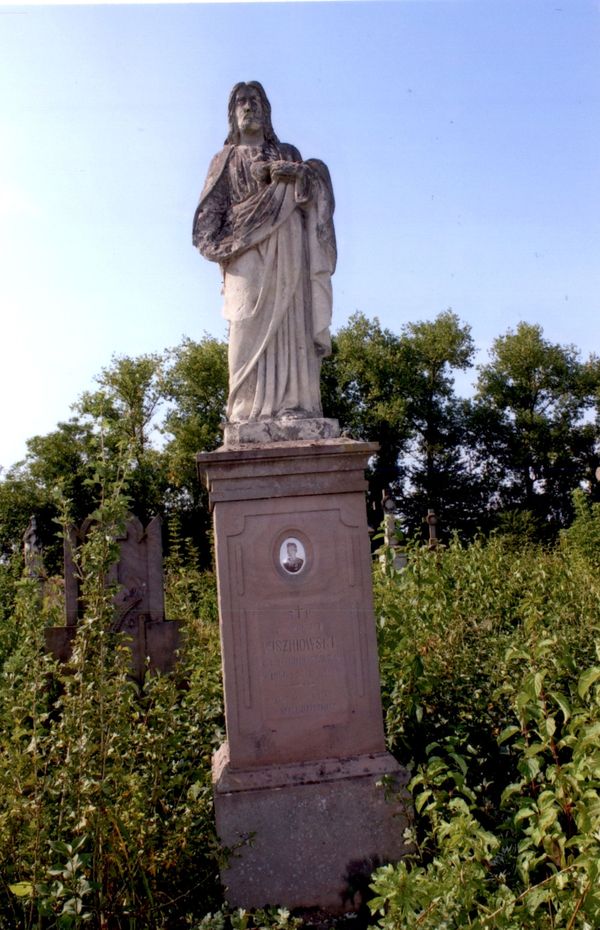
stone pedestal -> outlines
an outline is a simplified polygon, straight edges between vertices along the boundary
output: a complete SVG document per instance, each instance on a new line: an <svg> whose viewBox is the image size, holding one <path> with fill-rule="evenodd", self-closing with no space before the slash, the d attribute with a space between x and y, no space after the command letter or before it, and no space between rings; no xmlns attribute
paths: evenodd
<svg viewBox="0 0 600 930"><path fill-rule="evenodd" d="M359 904L352 896L353 884L379 862L398 858L406 851L402 835L408 819L402 793L389 803L380 784L382 777L402 788L406 774L385 751L371 588L371 557L366 518L364 468L376 445L344 439L322 439L230 447L198 456L199 471L209 487L214 520L228 742L215 757L213 771L217 828L223 845L235 849L222 876L230 904L244 906L322 907L336 914Z"/></svg>
<svg viewBox="0 0 600 930"><path fill-rule="evenodd" d="M332 439L340 436L340 428L337 420L325 418L307 418L284 417L274 420L270 419L226 424L224 428L224 445L228 448L235 446L250 444L261 444L292 441Z"/></svg>

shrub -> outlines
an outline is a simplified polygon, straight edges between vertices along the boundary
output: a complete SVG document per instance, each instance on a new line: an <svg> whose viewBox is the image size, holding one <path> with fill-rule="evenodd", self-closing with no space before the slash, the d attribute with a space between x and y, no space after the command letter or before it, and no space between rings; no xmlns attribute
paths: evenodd
<svg viewBox="0 0 600 930"><path fill-rule="evenodd" d="M372 908L383 930L462 930L468 926L477 930L590 930L600 925L600 895L597 882L600 845L599 655L595 652L600 624L600 588L594 568L595 548L582 552L580 534L566 534L559 546L549 552L538 546L517 547L499 537L464 548L455 541L442 553L413 549L407 570L378 577L376 584L386 716L391 748L415 770L411 785L415 799L414 857L395 866L387 866L374 873Z"/></svg>
<svg viewBox="0 0 600 930"><path fill-rule="evenodd" d="M96 513L97 523L81 550L79 563L86 606L69 664L61 668L44 652L43 625L38 588L32 581L19 582L15 610L18 644L4 664L0 686L0 718L3 736L0 766L0 926L29 928L81 927L101 929L187 927L190 912L200 916L219 902L218 849L213 823L209 761L223 725L216 626L187 612L187 649L175 676L148 675L142 691L130 678L128 644L111 632L113 619L112 592L103 585L109 566L116 556L115 538L126 517L127 502L117 488Z"/></svg>

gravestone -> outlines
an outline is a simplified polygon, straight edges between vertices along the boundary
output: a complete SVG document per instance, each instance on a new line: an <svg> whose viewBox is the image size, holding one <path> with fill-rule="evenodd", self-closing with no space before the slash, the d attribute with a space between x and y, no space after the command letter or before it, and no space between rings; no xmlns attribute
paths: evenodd
<svg viewBox="0 0 600 930"><path fill-rule="evenodd" d="M42 587L45 574L43 555L43 549L37 531L37 521L35 515L32 515L29 523L23 535L23 550L24 570L25 576L37 582Z"/></svg>
<svg viewBox="0 0 600 930"><path fill-rule="evenodd" d="M407 552L400 547L397 531L396 520L396 512L397 504L388 486L383 492L382 497L382 501L384 532L384 545L387 550L380 555L380 563L384 571L387 571L391 554L391 566L396 572L406 568L408 563Z"/></svg>
<svg viewBox="0 0 600 930"><path fill-rule="evenodd" d="M160 517L153 518L145 529L137 517L131 515L117 540L119 547L119 558L111 567L106 579L106 585L115 585L113 633L125 633L131 642L132 674L137 680L143 681L148 658L150 669L165 672L171 671L174 666L177 651L180 647L180 621L165 620L164 603L161 529ZM77 547L83 543L94 521L88 518L78 530L71 526L64 545L65 626L46 629L46 644L49 651L62 661L67 661L70 656L78 622L85 609L82 598L75 557Z"/></svg>
<svg viewBox="0 0 600 930"><path fill-rule="evenodd" d="M438 519L434 509L428 509L425 521L428 525L429 533L428 548L433 550L437 549L439 542L438 531L437 533Z"/></svg>
<svg viewBox="0 0 600 930"><path fill-rule="evenodd" d="M200 471L208 485L214 520L226 711L227 741L214 756L213 772L217 829L224 846L235 847L251 836L253 841L235 851L222 875L229 903L246 907L280 904L290 907L321 907L335 914L357 906L350 889L380 862L396 860L407 852L403 834L410 818L405 793L406 773L385 750L371 586L371 555L366 516L364 468L377 445L341 439L227 447L197 456ZM401 793L390 803L381 784L383 777Z"/></svg>
<svg viewBox="0 0 600 930"><path fill-rule="evenodd" d="M327 167L317 159L304 160L296 147L279 141L271 123L271 106L261 85L255 81L235 85L228 106L229 133L224 148L213 158L193 222L193 243L204 257L219 264L223 275L224 314L229 323L229 395L223 448L197 456L199 475L208 487L214 522L227 738L212 760L216 823L221 843L232 852L221 874L229 904L245 907L319 907L335 914L359 907L354 891L378 864L406 855L404 832L411 817L405 787L408 775L385 749L371 585L371 559L365 500L365 467L378 445L341 438L338 421L323 417L319 386L321 359L330 352L331 280L336 260L333 189ZM395 787L394 801L388 801L382 781Z"/></svg>

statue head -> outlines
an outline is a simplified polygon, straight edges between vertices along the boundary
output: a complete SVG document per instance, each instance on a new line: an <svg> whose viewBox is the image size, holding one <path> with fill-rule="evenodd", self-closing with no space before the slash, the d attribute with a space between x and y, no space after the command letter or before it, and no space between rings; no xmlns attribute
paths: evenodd
<svg viewBox="0 0 600 930"><path fill-rule="evenodd" d="M233 88L230 94L228 105L228 112L229 132L225 142L227 144L238 144L240 140L240 133L236 116L236 100L239 91L250 89L254 91L258 97L260 101L262 109L263 125L263 131L264 137L267 142L277 143L278 139L273 129L271 119L271 107L263 87L258 81L251 81L249 82L239 82Z"/></svg>

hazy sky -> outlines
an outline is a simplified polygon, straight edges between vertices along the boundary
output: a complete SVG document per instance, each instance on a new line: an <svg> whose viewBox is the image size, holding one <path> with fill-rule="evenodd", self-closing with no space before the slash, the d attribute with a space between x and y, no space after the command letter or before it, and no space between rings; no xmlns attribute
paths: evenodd
<svg viewBox="0 0 600 930"><path fill-rule="evenodd" d="M115 353L135 355L177 345L184 334L199 340L205 331L224 338L218 267L201 259L191 246L191 219L209 162L226 137L226 97L237 80L261 80L272 102L274 128L281 139L328 163L335 188L339 264L334 280L334 330L358 309L395 330L451 307L471 327L483 361L492 339L524 320L541 323L548 339L600 353L600 3L596 0L372 0L361 2L32 7L0 5L0 311L2 315L0 465L8 466L24 455L26 438L50 431Z"/></svg>

